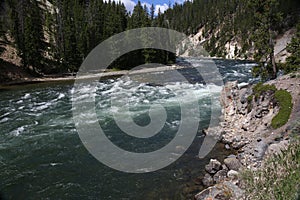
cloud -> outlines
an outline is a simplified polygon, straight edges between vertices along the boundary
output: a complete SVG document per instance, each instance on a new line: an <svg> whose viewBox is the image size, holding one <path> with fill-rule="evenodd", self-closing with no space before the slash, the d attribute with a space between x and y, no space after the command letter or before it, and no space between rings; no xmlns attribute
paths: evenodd
<svg viewBox="0 0 300 200"><path fill-rule="evenodd" d="M145 4L146 5L148 9L149 12L151 7L151 6L152 5L146 2L143 2L142 4L143 8Z"/></svg>
<svg viewBox="0 0 300 200"><path fill-rule="evenodd" d="M136 4L133 0L120 0L125 6L127 10L127 11L132 13L133 9ZM163 13L169 8L169 7L165 2L164 4L160 5L162 4L155 5L155 15L159 14L158 13L159 8L162 14ZM143 7L145 4L150 12L151 4L147 2L143 2L142 5ZM112 1L119 2L119 0L118 0L114 0ZM186 1L184 0L176 0L179 1ZM109 0L104 0L107 1Z"/></svg>
<svg viewBox="0 0 300 200"><path fill-rule="evenodd" d="M120 2L121 1L125 6L127 11L132 13L133 10L135 5L137 4L132 0L111 0L115 2ZM106 2L108 2L108 0L103 0Z"/></svg>
<svg viewBox="0 0 300 200"><path fill-rule="evenodd" d="M127 10L127 11L132 13L133 10L135 5L137 4L133 1L131 0L121 0L122 4L123 2L125 6Z"/></svg>
<svg viewBox="0 0 300 200"><path fill-rule="evenodd" d="M156 14L157 16L159 9L161 13L164 13L169 7L165 2L163 5L159 5L159 4L155 6L155 16Z"/></svg>
<svg viewBox="0 0 300 200"><path fill-rule="evenodd" d="M161 13L164 13L169 7L165 2L163 5L157 4L159 5L155 5L155 13L153 14L158 15L158 11L160 8ZM148 9L148 11L150 11L151 5L150 3L144 2L143 1L142 6L146 5Z"/></svg>

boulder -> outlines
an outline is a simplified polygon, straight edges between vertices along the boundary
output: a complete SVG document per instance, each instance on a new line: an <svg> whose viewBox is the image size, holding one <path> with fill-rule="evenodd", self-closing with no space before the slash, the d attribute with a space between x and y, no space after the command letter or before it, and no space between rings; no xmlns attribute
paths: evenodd
<svg viewBox="0 0 300 200"><path fill-rule="evenodd" d="M239 172L233 170L229 170L231 171L228 171L227 176L230 180L238 180Z"/></svg>
<svg viewBox="0 0 300 200"><path fill-rule="evenodd" d="M219 171L213 176L213 179L216 184L217 183L223 182L226 178L227 176L227 170L223 170L223 169Z"/></svg>
<svg viewBox="0 0 300 200"><path fill-rule="evenodd" d="M223 183L217 184L202 191L196 195L194 199L197 200L209 200L207 199L214 200L225 200L238 199L242 199L244 195L244 191L234 184L228 181L224 181Z"/></svg>
<svg viewBox="0 0 300 200"><path fill-rule="evenodd" d="M253 153L255 158L258 158L256 159L261 160L265 154L266 149L267 151L268 146L267 142L264 140L262 140L254 144L254 151Z"/></svg>
<svg viewBox="0 0 300 200"><path fill-rule="evenodd" d="M229 169L228 168L224 163L222 166L222 170L226 170L228 172Z"/></svg>
<svg viewBox="0 0 300 200"><path fill-rule="evenodd" d="M287 150L288 145L289 147L289 142L288 140L284 140L278 143L274 143L270 145L267 149L266 154L267 155L269 156L275 154L275 155L279 155L282 154L282 151Z"/></svg>
<svg viewBox="0 0 300 200"><path fill-rule="evenodd" d="M226 150L230 150L231 149L229 144L225 144L225 148Z"/></svg>
<svg viewBox="0 0 300 200"><path fill-rule="evenodd" d="M244 145L245 147L246 142L242 141L240 142L236 142L232 144L232 147L237 150L243 147Z"/></svg>
<svg viewBox="0 0 300 200"><path fill-rule="evenodd" d="M241 168L241 164L237 158L235 157L232 157L224 159L224 160L225 165L230 169L228 170L233 170L237 171Z"/></svg>
<svg viewBox="0 0 300 200"><path fill-rule="evenodd" d="M203 185L207 187L212 186L214 183L214 181L210 174L206 173L202 180Z"/></svg>
<svg viewBox="0 0 300 200"><path fill-rule="evenodd" d="M205 168L206 171L211 174L214 174L221 169L222 164L217 160L215 159L211 159L209 163L209 164L206 165Z"/></svg>

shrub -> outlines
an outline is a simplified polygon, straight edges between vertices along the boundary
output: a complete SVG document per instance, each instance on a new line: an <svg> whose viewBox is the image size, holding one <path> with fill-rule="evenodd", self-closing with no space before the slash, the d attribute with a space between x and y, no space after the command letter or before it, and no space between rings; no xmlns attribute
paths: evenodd
<svg viewBox="0 0 300 200"><path fill-rule="evenodd" d="M278 113L272 120L271 124L272 128L276 129L281 127L287 123L289 119L292 109L293 106L292 101L292 97L290 93L284 90L277 90L277 88L273 85L265 85L262 83L257 83L253 88L253 95L252 95L247 98L249 104L252 100L254 95L255 96L255 100L257 100L260 95L262 95L267 92L271 92L274 93L274 98L275 100L278 104L280 108ZM251 105L247 108L251 110L252 106Z"/></svg>
<svg viewBox="0 0 300 200"><path fill-rule="evenodd" d="M271 126L276 129L281 127L287 123L289 119L292 109L293 106L292 101L292 97L290 93L284 90L277 90L274 95L275 99L278 103L280 107L280 109L277 115L272 119Z"/></svg>
<svg viewBox="0 0 300 200"><path fill-rule="evenodd" d="M265 165L260 170L254 171L246 170L242 172L242 179L245 183L244 187L245 187L247 199L262 200L272 200L276 199L285 200L295 200L300 197L300 181L300 143L299 138L294 138L294 140L287 149L280 154L274 156L266 161Z"/></svg>
<svg viewBox="0 0 300 200"><path fill-rule="evenodd" d="M257 94L258 96L264 93L265 92L270 91L274 92L278 90L277 89L274 85L263 85L263 83L259 82L261 83L256 84L253 89L253 90L256 96Z"/></svg>

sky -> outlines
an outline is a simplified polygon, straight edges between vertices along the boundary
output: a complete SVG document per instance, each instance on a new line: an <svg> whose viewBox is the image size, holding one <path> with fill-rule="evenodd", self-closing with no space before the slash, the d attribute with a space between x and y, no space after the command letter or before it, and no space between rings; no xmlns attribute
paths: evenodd
<svg viewBox="0 0 300 200"><path fill-rule="evenodd" d="M146 4L149 10L152 3L155 7L155 14L157 15L159 9L160 7L160 11L163 12L168 9L169 5L170 2L172 6L175 2L179 3L183 3L184 0L140 0L142 4L142 5ZM138 1L139 0L121 0L122 4L123 2L126 7L128 12L129 10L131 13L134 7Z"/></svg>

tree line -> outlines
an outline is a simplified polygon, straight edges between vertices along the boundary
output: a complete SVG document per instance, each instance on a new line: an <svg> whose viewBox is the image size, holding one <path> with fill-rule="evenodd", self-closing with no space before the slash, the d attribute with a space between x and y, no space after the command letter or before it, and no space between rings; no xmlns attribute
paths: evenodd
<svg viewBox="0 0 300 200"><path fill-rule="evenodd" d="M149 12L147 7L142 5L139 0L132 13L128 13L123 3L114 1L90 0L76 0L72 1L66 0L53 0L48 2L44 0L39 1L35 0L5 0L7 22L6 26L14 40L13 44L16 48L22 60L22 65L27 69L36 74L43 73L54 73L73 72L77 71L84 59L92 49L106 39L115 34L131 29L158 25L154 16L154 7L153 4ZM150 49L144 49L132 52L122 57L113 63L110 67L125 69L129 69L137 65L145 63L157 62L166 64L175 62L175 56L173 53L160 50Z"/></svg>
<svg viewBox="0 0 300 200"><path fill-rule="evenodd" d="M153 4L149 9L139 1L134 8L132 13L128 13L125 7L121 2L96 0L76 0L72 1L64 0L1 0L1 10L4 10L6 19L1 23L0 37L8 30L14 40L13 44L16 48L25 68L37 73L60 73L77 71L81 63L92 49L101 42L113 35L130 29L153 26L169 28L182 32L188 35L197 33L201 28L202 32L200 40L204 39L203 46L212 56L225 57L226 53L225 44L234 39L238 41L242 48L235 47L235 54L246 59L250 56L262 64L254 69L254 73L268 77L274 78L280 66L289 71L295 68L299 62L299 32L287 49L292 55L287 61L287 65L277 65L274 61L274 41L277 36L295 25L299 20L300 1L296 0L199 0L187 1L181 5L176 3L163 13L159 11L156 16ZM154 49L141 49L129 53L121 57L111 64L110 68L128 69L144 63L170 63L175 62L175 54L166 51Z"/></svg>
<svg viewBox="0 0 300 200"><path fill-rule="evenodd" d="M279 68L285 65L276 66L274 55L274 42L276 37L280 34L299 23L300 7L300 1L296 0L224 0L220 1L212 0L195 0L187 1L182 4L175 4L172 9L167 10L163 15L163 20L168 22L168 27L188 34L196 34L200 29L203 34L199 37L200 41L204 39L203 46L209 52L211 56L225 57L227 53L224 45L233 40L237 41L242 48L235 47L235 56L244 58L253 57L260 65L254 69L254 75L261 75L265 78L275 78ZM289 64L293 59L288 59L288 65L296 65L293 63ZM291 47L287 49L293 54ZM294 39L294 42L300 40Z"/></svg>

